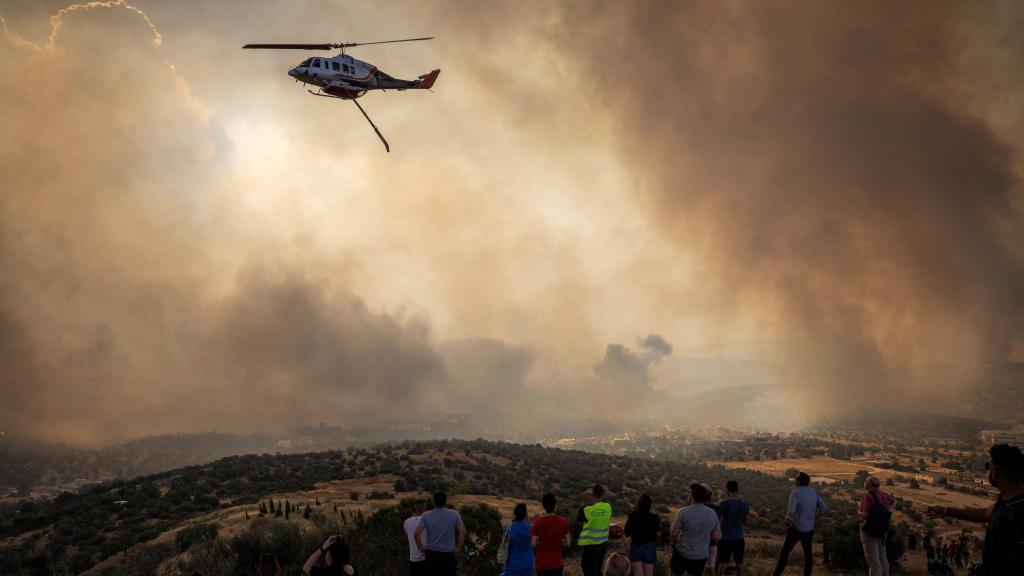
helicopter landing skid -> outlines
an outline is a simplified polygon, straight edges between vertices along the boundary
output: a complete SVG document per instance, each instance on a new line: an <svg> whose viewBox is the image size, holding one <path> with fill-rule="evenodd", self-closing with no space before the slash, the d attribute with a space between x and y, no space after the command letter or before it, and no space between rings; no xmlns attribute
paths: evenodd
<svg viewBox="0 0 1024 576"><path fill-rule="evenodd" d="M390 153L390 148L388 143L380 131L376 126L362 107L355 99L350 99L357 107L374 130L384 145L387 152ZM346 100L348 99L326 94L324 94L319 91L315 92L311 90L306 90L311 94L315 96Z"/></svg>

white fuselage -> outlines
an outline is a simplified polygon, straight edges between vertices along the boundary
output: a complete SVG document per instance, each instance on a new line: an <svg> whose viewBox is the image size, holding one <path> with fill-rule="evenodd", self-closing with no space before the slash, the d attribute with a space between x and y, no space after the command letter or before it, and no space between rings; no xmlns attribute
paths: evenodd
<svg viewBox="0 0 1024 576"><path fill-rule="evenodd" d="M340 82L363 89L371 89L376 87L374 75L376 67L347 55L341 54L330 58L318 57L309 58L290 70L287 74L299 81L325 88L329 87L333 82Z"/></svg>

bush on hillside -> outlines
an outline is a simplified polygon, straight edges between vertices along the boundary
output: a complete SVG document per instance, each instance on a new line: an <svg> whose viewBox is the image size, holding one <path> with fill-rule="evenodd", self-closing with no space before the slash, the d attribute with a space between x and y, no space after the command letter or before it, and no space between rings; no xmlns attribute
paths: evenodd
<svg viewBox="0 0 1024 576"><path fill-rule="evenodd" d="M216 524L208 523L200 523L184 528L178 532L175 537L175 543L179 553L186 551L194 545L212 540L216 538L218 534L218 528Z"/></svg>
<svg viewBox="0 0 1024 576"><path fill-rule="evenodd" d="M210 575L230 575L236 573L237 567L237 556L226 541L220 538L214 539L198 543L190 548L187 554L180 556L172 571L172 575L191 576L195 574ZM242 571L246 574L252 573L248 570Z"/></svg>

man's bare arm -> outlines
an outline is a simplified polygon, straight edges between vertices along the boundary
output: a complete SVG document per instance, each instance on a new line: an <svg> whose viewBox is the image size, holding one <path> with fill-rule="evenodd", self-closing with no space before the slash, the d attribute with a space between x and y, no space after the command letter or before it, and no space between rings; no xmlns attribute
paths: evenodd
<svg viewBox="0 0 1024 576"><path fill-rule="evenodd" d="M457 527L457 539L455 548L457 552L462 550L467 534L467 530L463 524L459 524Z"/></svg>
<svg viewBox="0 0 1024 576"><path fill-rule="evenodd" d="M994 505L987 508L956 508L941 506L932 506L927 509L927 515L932 518L947 517L978 523L986 523L990 521Z"/></svg>

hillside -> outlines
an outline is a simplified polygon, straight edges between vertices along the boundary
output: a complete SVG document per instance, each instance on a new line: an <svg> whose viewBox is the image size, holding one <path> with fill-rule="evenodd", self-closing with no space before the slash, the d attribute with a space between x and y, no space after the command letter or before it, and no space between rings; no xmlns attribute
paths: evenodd
<svg viewBox="0 0 1024 576"><path fill-rule="evenodd" d="M127 480L112 481L91 488L79 495L65 494L48 503L27 502L0 507L0 534L3 559L0 572L13 572L26 565L61 565L76 573L139 543L151 541L187 521L233 506L251 506L267 495L316 490L320 484L350 479L393 475L392 492L446 490L457 495L500 496L535 501L542 492L550 489L568 504L576 502L580 493L596 480L608 485L615 514L623 514L640 492L649 490L662 514L684 502L688 483L695 478L714 486L722 486L728 477L738 479L760 514L753 527L764 529L781 524L781 515L790 484L784 480L749 471L729 471L702 465L654 461L479 440L463 441L406 442L377 448L285 455L253 455L228 457L218 461Z"/></svg>

